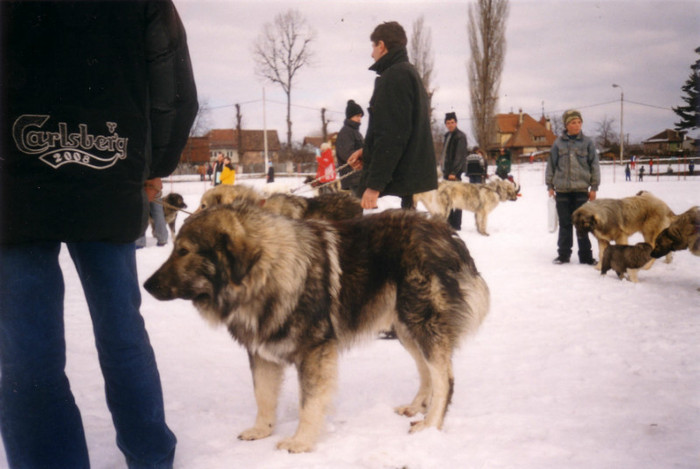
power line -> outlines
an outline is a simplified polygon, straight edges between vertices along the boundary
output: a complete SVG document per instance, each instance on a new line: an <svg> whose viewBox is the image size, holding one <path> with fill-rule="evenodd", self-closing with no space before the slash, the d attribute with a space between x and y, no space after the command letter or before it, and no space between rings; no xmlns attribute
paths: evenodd
<svg viewBox="0 0 700 469"><path fill-rule="evenodd" d="M242 102L209 107L212 110L233 107L237 105L243 105L254 104L262 102L262 99L256 99ZM641 106L662 110L674 112L673 108L644 103L625 99L624 102ZM609 101L587 105L577 106L576 109L588 109L613 104L617 104L620 100L613 100ZM310 106L295 104L291 104L291 107L296 108L320 112L323 108L319 108L314 106ZM266 99L266 102L281 105L285 105L288 103L275 100ZM325 108L326 112L344 115L344 111L339 111L327 108ZM553 114L562 113L568 109L553 110L548 112L548 114ZM472 120L472 117L466 117L461 120ZM533 114L533 112L528 111L528 114Z"/></svg>
<svg viewBox="0 0 700 469"><path fill-rule="evenodd" d="M234 107L237 105L242 105L253 104L262 102L262 99L252 100L243 102L209 107L210 110ZM316 111L320 112L322 108L308 106L295 104L291 104L291 107L309 110ZM272 103L286 106L287 103L274 100L266 99L266 103ZM335 113L340 114L344 114L344 112L325 108L327 112Z"/></svg>
<svg viewBox="0 0 700 469"><path fill-rule="evenodd" d="M643 106L657 109L670 111L675 112L672 108L663 107L654 105L636 102L635 101L625 100L625 102L628 102L634 104Z"/></svg>

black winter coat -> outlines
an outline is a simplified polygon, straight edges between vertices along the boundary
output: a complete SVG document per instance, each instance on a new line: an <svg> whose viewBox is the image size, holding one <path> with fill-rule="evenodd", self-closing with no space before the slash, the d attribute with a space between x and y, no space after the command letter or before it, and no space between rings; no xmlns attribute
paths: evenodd
<svg viewBox="0 0 700 469"><path fill-rule="evenodd" d="M445 152L445 160L443 163L443 178L447 180L449 175L454 175L458 181L462 173L466 171L466 163L468 142L467 137L462 131L456 128L452 133ZM450 133L450 132L446 133L444 137L446 141Z"/></svg>
<svg viewBox="0 0 700 469"><path fill-rule="evenodd" d="M421 79L416 70L409 62L406 48L399 48L388 52L369 68L379 74L375 81L374 91L370 102L368 127L363 152L363 168L359 191L363 193L366 187L379 191L383 195L405 196L435 189L437 188L437 167L431 131L428 98Z"/></svg>
<svg viewBox="0 0 700 469"><path fill-rule="evenodd" d="M132 242L145 231L148 214L148 202L143 186L146 179L168 176L177 165L197 109L197 98L184 29L171 1L87 2L0 2L2 67L0 154L0 242L11 243L46 240Z"/></svg>
<svg viewBox="0 0 700 469"><path fill-rule="evenodd" d="M359 130L360 124L361 123L346 119L343 126L339 132L336 139L336 155L339 166L345 165L351 154L362 148L364 143L363 138ZM346 177L341 180L341 188L345 190L351 189L359 184L360 173L358 172ZM353 171L349 166L340 170L339 174L343 176Z"/></svg>

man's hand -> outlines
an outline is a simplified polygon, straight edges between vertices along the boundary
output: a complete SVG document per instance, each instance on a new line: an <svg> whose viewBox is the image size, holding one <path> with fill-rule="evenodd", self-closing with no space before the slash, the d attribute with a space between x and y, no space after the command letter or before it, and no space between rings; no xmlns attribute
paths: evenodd
<svg viewBox="0 0 700 469"><path fill-rule="evenodd" d="M378 208L377 206L377 202L380 192L369 188L364 191L361 202L362 209L374 209Z"/></svg>
<svg viewBox="0 0 700 469"><path fill-rule="evenodd" d="M147 180L144 185L145 189L149 202L150 202L157 198L161 195L163 186L161 178L156 178Z"/></svg>
<svg viewBox="0 0 700 469"><path fill-rule="evenodd" d="M593 201L596 200L596 191L591 190L590 192L589 190L588 199L589 201Z"/></svg>
<svg viewBox="0 0 700 469"><path fill-rule="evenodd" d="M448 174L448 180L452 181L456 181L457 179L455 175L454 174L450 174L449 176Z"/></svg>
<svg viewBox="0 0 700 469"><path fill-rule="evenodd" d="M554 197L555 193L554 189L549 189L548 192L549 197Z"/></svg>
<svg viewBox="0 0 700 469"><path fill-rule="evenodd" d="M362 159L363 149L359 149L351 154L346 162L355 170L361 170L363 166Z"/></svg>

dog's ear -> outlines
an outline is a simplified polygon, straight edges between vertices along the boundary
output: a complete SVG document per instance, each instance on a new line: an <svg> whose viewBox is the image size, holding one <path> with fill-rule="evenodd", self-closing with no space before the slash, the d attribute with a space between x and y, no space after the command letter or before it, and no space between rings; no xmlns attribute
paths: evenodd
<svg viewBox="0 0 700 469"><path fill-rule="evenodd" d="M222 233L219 242L219 246L228 264L228 273L231 281L237 285L240 285L251 269L260 258L262 254L261 250L255 248L248 243L233 238L227 233Z"/></svg>

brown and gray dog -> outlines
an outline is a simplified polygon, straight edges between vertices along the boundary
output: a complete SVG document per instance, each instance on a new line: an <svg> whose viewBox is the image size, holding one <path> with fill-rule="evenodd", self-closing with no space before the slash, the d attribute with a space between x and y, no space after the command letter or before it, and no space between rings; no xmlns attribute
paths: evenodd
<svg viewBox="0 0 700 469"><path fill-rule="evenodd" d="M643 268L653 260L651 256L652 247L650 244L642 242L634 245L611 245L606 248L602 261L601 275L605 275L611 269L615 271L621 281L627 272L630 282L638 283L638 278L637 273L639 269Z"/></svg>
<svg viewBox="0 0 700 469"><path fill-rule="evenodd" d="M677 251L687 249L696 256L700 256L700 207L694 206L679 216L665 229L656 237L655 246L651 253L651 257L658 258L668 254L673 251Z"/></svg>
<svg viewBox="0 0 700 469"><path fill-rule="evenodd" d="M311 451L319 435L336 385L338 354L364 338L375 338L377 331L394 328L399 340L416 362L421 382L414 400L395 409L398 414L411 417L424 412L425 418L411 424L411 433L430 427L441 428L454 391L452 356L462 337L476 330L489 310L489 291L463 241L444 222L414 211L394 210L333 223L323 220L295 219L271 213L253 204L241 202L209 208L188 218L179 233L171 256L145 283L146 290L159 300L190 299L201 315L211 323L225 325L233 338L248 350L258 411L254 425L238 435L241 440L254 440L270 436L274 430L278 397L286 366L295 365L298 374L300 409L298 429L294 435L279 442L278 448L294 452Z"/></svg>
<svg viewBox="0 0 700 469"><path fill-rule="evenodd" d="M637 195L620 199L603 198L588 202L577 209L571 217L576 230L582 233L593 233L598 242L600 260L596 268L600 270L605 251L612 241L619 245L627 245L629 236L640 231L645 242L653 246L656 238L661 231L670 225L676 216L665 202L646 191L640 191ZM666 261L671 263L672 255L668 255Z"/></svg>

